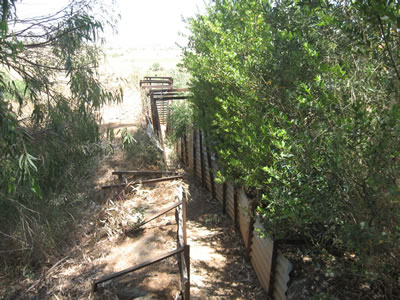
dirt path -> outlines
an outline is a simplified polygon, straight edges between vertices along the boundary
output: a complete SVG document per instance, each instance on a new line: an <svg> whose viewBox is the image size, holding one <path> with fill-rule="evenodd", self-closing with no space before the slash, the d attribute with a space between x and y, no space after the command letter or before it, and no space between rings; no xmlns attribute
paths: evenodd
<svg viewBox="0 0 400 300"><path fill-rule="evenodd" d="M112 183L114 176L110 173L116 169L127 169L136 167L127 161L122 150L116 146L114 154L103 158L97 171L87 185L88 201L81 218L74 229L74 243L64 257L43 272L42 276L38 279L25 282L25 291L30 291L26 295L32 299L132 299L146 294L147 299L175 299L179 289L179 277L176 259L172 258L136 273L103 285L95 295L90 294L92 281L111 272L116 272L135 265L176 248L176 224L173 211L162 217L145 225L143 230L126 235L126 229L132 228L138 221L174 202L174 192L178 184L183 184L189 193L187 214L188 218L188 242L191 248L191 289L192 299L266 299L265 295L257 280L254 272L244 256L245 251L239 234L235 232L231 221L222 215L219 203L189 175L185 175L183 180L130 188L124 191L109 191L105 193L100 190L101 185ZM103 128L110 127L117 129L126 127L130 130L138 130L142 121L140 93L136 89L125 90L124 103L106 106L102 111L103 121Z"/></svg>
<svg viewBox="0 0 400 300"><path fill-rule="evenodd" d="M200 186L198 182L192 177L184 178L191 194L188 204L188 242L191 248L191 293L194 299L266 299L266 295L260 286L251 265L247 262L244 256L245 250L244 246L239 237L240 236L235 230L232 221L226 216L222 214L222 210L220 204L211 196L210 192Z"/></svg>

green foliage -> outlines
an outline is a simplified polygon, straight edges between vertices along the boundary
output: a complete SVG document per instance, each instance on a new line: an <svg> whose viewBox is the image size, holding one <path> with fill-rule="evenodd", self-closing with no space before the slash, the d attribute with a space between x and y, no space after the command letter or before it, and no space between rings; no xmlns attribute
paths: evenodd
<svg viewBox="0 0 400 300"><path fill-rule="evenodd" d="M173 86L174 84L174 88L186 88L189 80L189 73L184 69L182 65L178 64L175 68L167 69L164 68L161 64L156 62L150 67L145 76L161 76L172 77L174 81Z"/></svg>
<svg viewBox="0 0 400 300"><path fill-rule="evenodd" d="M125 149L133 146L133 144L137 142L133 137L128 131L127 128L124 128L122 131L121 135L122 139L122 147Z"/></svg>
<svg viewBox="0 0 400 300"><path fill-rule="evenodd" d="M317 249L352 257L352 263L359 282L368 281L376 293L382 289L391 297L398 292L396 270L400 269L398 253L400 234L399 228L400 170L399 83L398 66L400 54L398 21L400 17L399 4L394 1L291 1L215 1L205 15L189 20L192 35L184 54L184 64L192 76L190 83L193 98L195 119L208 134L213 143L209 145L217 154L225 177L247 187L247 191L259 199L258 212L270 234L277 238L304 238L312 243ZM337 269L349 271L343 262Z"/></svg>
<svg viewBox="0 0 400 300"><path fill-rule="evenodd" d="M142 169L146 169L159 168L164 166L162 151L157 144L158 142L156 138L152 138L148 136L146 132L146 128L142 126L132 133L130 133L125 129L122 133L122 145L124 150L126 154L127 159L135 168Z"/></svg>
<svg viewBox="0 0 400 300"><path fill-rule="evenodd" d="M150 68L149 67L149 72L151 72L151 73L156 75L153 76L157 76L157 72L160 73L164 72L164 68L162 67L160 63L156 62L155 63L154 62ZM160 76L159 74L158 76Z"/></svg>
<svg viewBox="0 0 400 300"><path fill-rule="evenodd" d="M102 104L112 101L120 101L122 97L122 90L108 90L101 82L97 69L101 56L100 41L99 35L103 30L103 25L112 20L106 19L99 15L97 19L91 15L93 6L99 4L96 0L71 1L65 9L48 16L26 20L19 18L17 10L18 6L13 0L3 0L0 9L1 20L0 29L0 37L2 46L0 50L0 222L0 251L5 254L10 253L17 259L17 254L30 253L25 262L29 263L31 258L40 259L39 252L45 249L46 243L55 249L59 240L55 239L56 235L62 236L67 226L66 218L78 176L85 176L94 156L100 152L99 133L95 112Z"/></svg>
<svg viewBox="0 0 400 300"><path fill-rule="evenodd" d="M177 65L177 67L169 71L170 76L174 79L174 88L180 89L181 88L187 88L189 80L189 74L181 65Z"/></svg>
<svg viewBox="0 0 400 300"><path fill-rule="evenodd" d="M192 130L193 126L193 113L191 105L186 101L184 102L179 102L171 104L168 109L170 110L168 117L168 128L167 137L172 144L175 144L179 139Z"/></svg>

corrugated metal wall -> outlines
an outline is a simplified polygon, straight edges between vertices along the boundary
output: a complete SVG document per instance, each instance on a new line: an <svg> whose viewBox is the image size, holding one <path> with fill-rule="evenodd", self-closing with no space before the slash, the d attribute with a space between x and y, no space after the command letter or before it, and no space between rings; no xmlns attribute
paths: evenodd
<svg viewBox="0 0 400 300"><path fill-rule="evenodd" d="M292 264L278 251L276 257L276 261L273 265L273 261L274 241L268 238L260 238L259 232L265 232L261 223L257 221L252 223L249 214L251 207L250 203L243 189L235 188L232 183L219 184L215 182L210 174L209 162L210 158L207 154L204 137L199 130L194 130L194 132L186 137L186 144L182 147L187 149L188 157L187 159L189 167L192 168L196 165L195 175L202 182L204 177L204 185L210 192L214 187L216 199L223 205L225 201L225 211L238 226L243 240L250 256L250 260L261 284L268 293L273 295L273 299L280 300L286 299L287 284L289 280L289 275L292 269ZM217 162L211 159L211 164L213 175L218 170L218 166ZM182 143L178 143L177 148L177 152L181 157ZM226 187L225 199L224 198L224 184ZM271 286L271 280L273 277L273 285ZM235 199L237 199L236 206L235 205ZM274 272L272 277L270 272ZM195 145L195 151L192 150ZM235 215L235 206L237 209ZM273 293L269 290L272 288ZM275 270L272 270L275 265Z"/></svg>
<svg viewBox="0 0 400 300"><path fill-rule="evenodd" d="M275 273L275 278L273 294L273 298L276 299L286 299L286 292L288 288L288 286L287 285L290 279L289 275L292 269L292 265L278 250L277 263Z"/></svg>
<svg viewBox="0 0 400 300"><path fill-rule="evenodd" d="M193 166L194 159L193 154L193 137L194 135L192 131L187 137L188 156L188 163L190 168L193 168L194 164Z"/></svg>
<svg viewBox="0 0 400 300"><path fill-rule="evenodd" d="M250 209L249 205L249 201L243 189L238 190L238 219L240 231L244 242L246 247L248 247L249 242L248 237L249 239L250 220L249 213Z"/></svg>
<svg viewBox="0 0 400 300"><path fill-rule="evenodd" d="M254 226L256 232L253 236L252 243L251 257L251 261L259 279L263 287L268 291L270 286L270 279L272 264L273 242L270 238L260 238L257 230L262 230L263 228L261 224L257 221Z"/></svg>
<svg viewBox="0 0 400 300"><path fill-rule="evenodd" d="M234 220L235 215L234 212L234 187L232 184L228 183L227 182L226 200L226 211L229 216Z"/></svg>

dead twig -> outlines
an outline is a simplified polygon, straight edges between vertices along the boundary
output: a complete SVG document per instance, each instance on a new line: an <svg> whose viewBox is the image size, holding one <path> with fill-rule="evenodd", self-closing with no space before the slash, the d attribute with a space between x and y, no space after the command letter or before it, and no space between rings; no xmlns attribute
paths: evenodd
<svg viewBox="0 0 400 300"><path fill-rule="evenodd" d="M48 276L60 265L67 260L70 256L66 256L58 261L48 270L33 284L26 290L26 293L28 293L30 292L38 286L41 282L45 280L47 276Z"/></svg>

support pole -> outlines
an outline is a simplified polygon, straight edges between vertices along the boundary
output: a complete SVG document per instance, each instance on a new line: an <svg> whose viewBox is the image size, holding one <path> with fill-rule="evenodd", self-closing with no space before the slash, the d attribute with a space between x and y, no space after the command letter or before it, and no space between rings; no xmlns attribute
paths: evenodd
<svg viewBox="0 0 400 300"><path fill-rule="evenodd" d="M205 184L205 172L204 168L205 168L204 164L203 155L203 139L201 130L199 130L199 135L200 147L199 151L200 151L201 171L202 186L206 185Z"/></svg>
<svg viewBox="0 0 400 300"><path fill-rule="evenodd" d="M215 185L214 178L214 174L212 170L212 161L210 153L207 148L207 155L209 170L210 181L212 196L214 200L216 198Z"/></svg>
<svg viewBox="0 0 400 300"><path fill-rule="evenodd" d="M223 197L222 210L223 214L226 214L226 206L227 190L227 184L225 181L223 184Z"/></svg>
<svg viewBox="0 0 400 300"><path fill-rule="evenodd" d="M273 246L271 263L270 278L268 293L268 294L271 299L273 299L274 287L276 274L276 270L278 253L278 248L279 242L277 241L273 241Z"/></svg>

